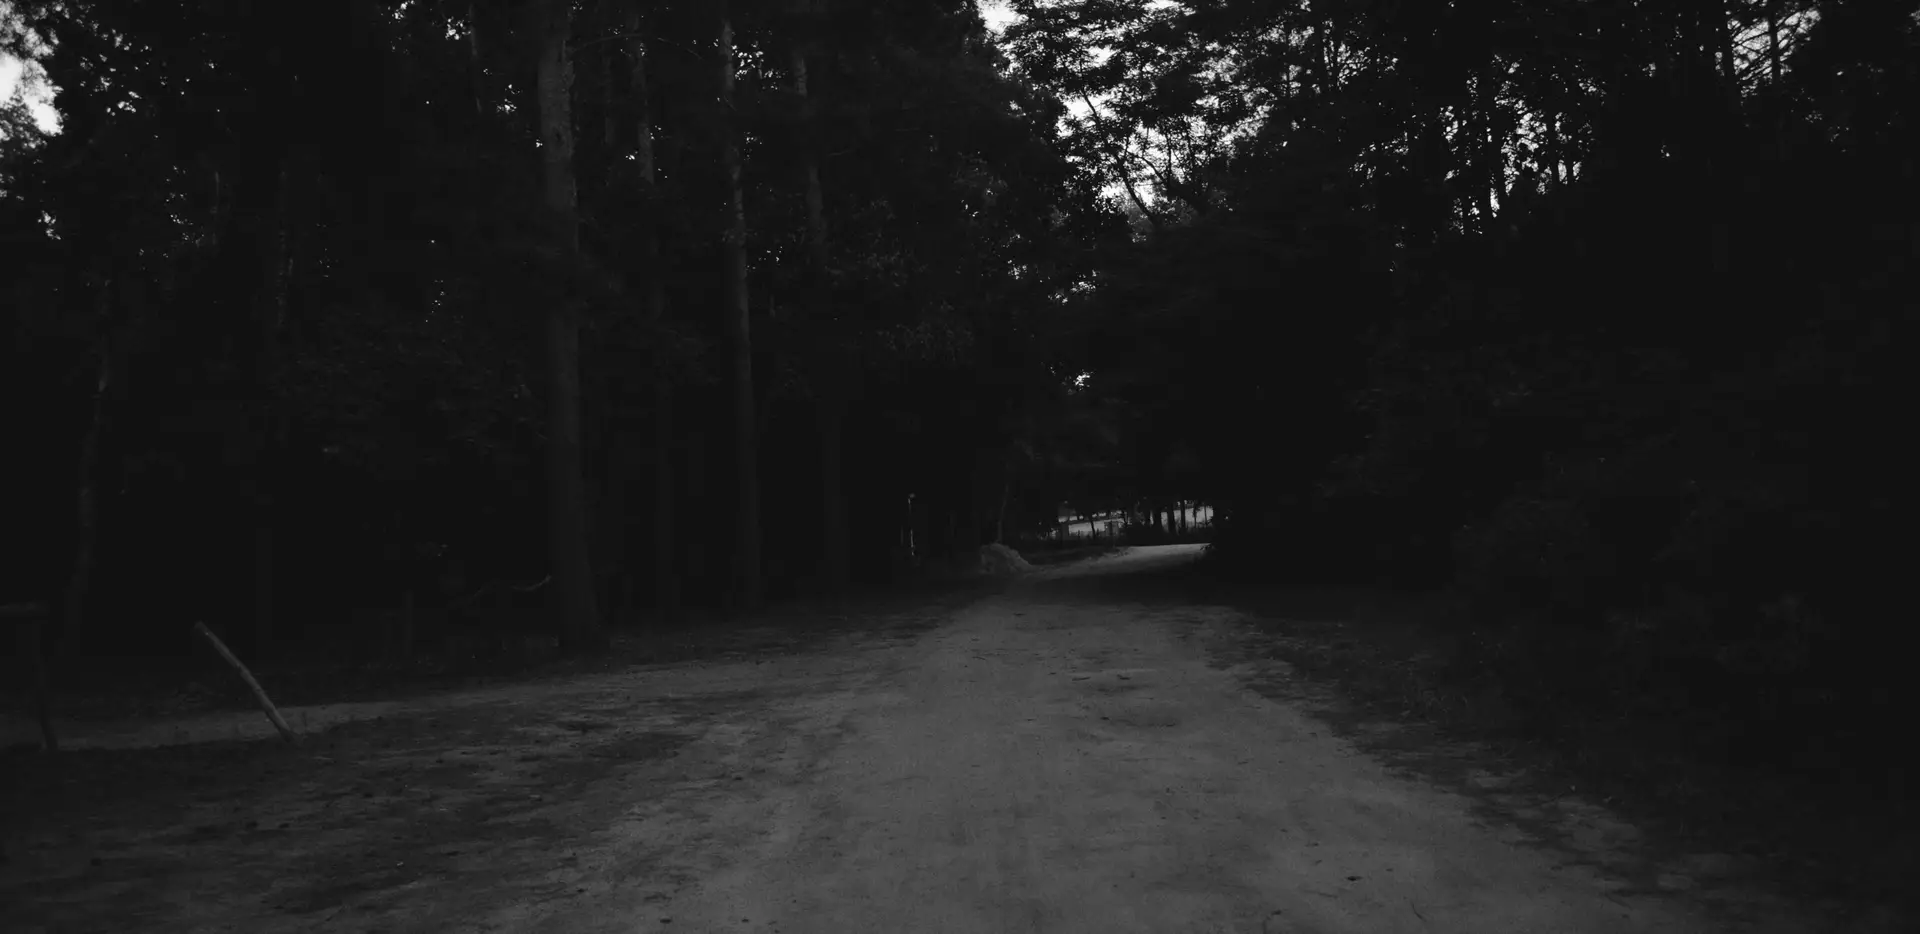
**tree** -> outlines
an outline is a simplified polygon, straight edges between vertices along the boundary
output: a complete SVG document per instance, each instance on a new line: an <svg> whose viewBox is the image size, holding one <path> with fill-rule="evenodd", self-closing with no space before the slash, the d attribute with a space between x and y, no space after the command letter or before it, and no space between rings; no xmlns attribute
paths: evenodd
<svg viewBox="0 0 1920 934"><path fill-rule="evenodd" d="M549 544L563 646L579 651L603 650L608 640L598 617L586 539L587 525L581 449L578 310L572 297L563 294L550 301L546 314L549 409L547 452ZM543 187L555 244L565 262L579 251L574 155L572 25L572 6L562 0L544 0L533 7Z"/></svg>
<svg viewBox="0 0 1920 934"><path fill-rule="evenodd" d="M792 90L797 103L799 166L805 208L806 264L802 289L817 348L813 354L812 383L818 435L821 512L821 576L828 593L841 594L848 582L849 547L846 504L842 486L843 428L847 394L846 361L834 341L830 284L830 255L825 201L819 164L820 128L809 78L809 56L816 46L824 17L818 0L795 0L793 24L788 51Z"/></svg>
<svg viewBox="0 0 1920 934"><path fill-rule="evenodd" d="M710 601L742 589L704 559L736 544L739 523L675 523L672 516L710 508L739 517L731 490L658 465L741 452L727 436L750 424L755 458L821 468L746 479L764 514L760 590L788 591L805 571L829 582L879 574L906 494L934 506L958 538L992 532L1001 502L1022 503L999 459L1017 412L1059 384L1074 344L1061 297L1085 286L1092 241L1120 230L1051 140L1059 109L1043 94L1010 79L975 12L959 3L870 10L850 5L743 4L729 13L734 49L730 107L716 110L713 8L693 3L576 5L566 41L577 72L564 116L550 94L561 69L551 4L422 4L361 0L349 4L253 13L225 6L24 3L24 19L59 34L43 55L71 131L5 158L7 236L35 261L6 273L17 325L42 351L8 372L61 388L57 434L40 472L69 485L84 437L100 343L94 305L111 273L116 304L139 304L153 324L126 343L121 394L109 393L98 446L100 561L83 588L104 642L168 638L129 622L128 594L148 594L151 608L251 628L269 601L315 638L349 638L330 616L408 590L378 558L386 545L443 541L476 578L587 580L562 528L589 525L597 548L625 529L625 510L593 510L597 523L568 519L566 451L607 489L635 464L654 462L653 544L652 599ZM77 529L70 496L34 524L66 547ZM205 533L191 548L158 546L167 527ZM34 573L62 590L73 571L65 557ZM575 357L577 410L566 402L568 357ZM298 489L265 509L250 493ZM285 37L324 37L333 58ZM751 341L728 338L745 309ZM232 440L217 450L188 441L211 435ZM258 463L256 484L233 467Z"/></svg>
<svg viewBox="0 0 1920 934"><path fill-rule="evenodd" d="M726 225L722 240L724 315L731 355L733 403L732 418L736 499L734 557L734 596L743 608L757 608L761 598L761 541L759 484L747 252L748 231L744 200L738 118L735 114L735 58L733 25L728 4L723 0L716 8L718 24L717 55L719 103L722 109L720 155L725 184Z"/></svg>
<svg viewBox="0 0 1920 934"><path fill-rule="evenodd" d="M647 77L648 56L638 7L629 5L624 19L629 72L628 92L635 119L633 176L645 207L640 222L640 250L646 319L658 330L665 322L665 272L661 267L659 224L662 199L657 187L653 108ZM670 360L664 341L658 341L652 358L653 446L652 546L654 606L663 620L676 615L679 596L675 526L673 387L669 376Z"/></svg>

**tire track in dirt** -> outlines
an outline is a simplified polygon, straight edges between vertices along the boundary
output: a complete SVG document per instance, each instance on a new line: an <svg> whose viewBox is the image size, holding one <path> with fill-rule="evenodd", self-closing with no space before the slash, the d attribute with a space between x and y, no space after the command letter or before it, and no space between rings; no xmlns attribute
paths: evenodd
<svg viewBox="0 0 1920 934"><path fill-rule="evenodd" d="M1177 545L1052 569L965 607L948 624L781 657L622 672L416 705L379 720L341 725L301 749L234 743L92 756L133 784L173 772L168 794L125 794L90 812L60 797L71 774L41 776L48 817L28 828L30 857L0 871L0 891L25 930L259 931L812 932L1343 934L1350 932L1678 932L1740 930L1798 934L1783 913L1762 926L1724 927L1687 895L1632 890L1601 860L1577 861L1468 799L1363 754L1287 688L1286 670L1219 651L1236 624L1232 610L1145 599L1113 582L1193 552ZM1590 845L1624 852L1633 840L1600 836Z"/></svg>
<svg viewBox="0 0 1920 934"><path fill-rule="evenodd" d="M1687 899L1630 891L1601 871L1543 850L1517 827L1488 823L1465 797L1390 771L1293 703L1260 696L1238 672L1211 665L1199 634L1233 622L1223 608L1150 606L1104 597L1096 577L1182 556L1166 548L1036 575L1034 581L976 605L907 653L894 680L875 682L840 711L842 740L797 785L761 791L784 802L752 844L734 848L728 863L644 915L612 918L583 903L542 930L741 931L830 934L845 931L1246 932L1302 934L1361 932L1691 932L1723 929Z"/></svg>

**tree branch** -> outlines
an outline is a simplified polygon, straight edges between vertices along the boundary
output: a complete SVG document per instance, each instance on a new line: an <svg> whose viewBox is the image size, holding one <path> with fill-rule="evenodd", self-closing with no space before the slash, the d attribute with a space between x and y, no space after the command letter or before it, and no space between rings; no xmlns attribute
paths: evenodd
<svg viewBox="0 0 1920 934"><path fill-rule="evenodd" d="M1141 200L1126 165L1116 165L1115 170L1125 190L1135 205L1142 213L1157 233L1162 227L1160 218ZM1088 106L1091 117L1097 127L1102 127L1105 121L1087 91L1083 90L1081 96L1084 103ZM1127 155L1135 155L1123 144L1112 144L1113 148L1117 148Z"/></svg>

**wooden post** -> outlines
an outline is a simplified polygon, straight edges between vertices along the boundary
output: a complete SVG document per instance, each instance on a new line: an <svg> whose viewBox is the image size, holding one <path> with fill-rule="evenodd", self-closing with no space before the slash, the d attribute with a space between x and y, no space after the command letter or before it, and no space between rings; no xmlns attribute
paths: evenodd
<svg viewBox="0 0 1920 934"><path fill-rule="evenodd" d="M283 719L266 694L246 667L203 622L196 622L194 628L197 633L207 640L218 653L235 669L248 687L272 724L287 742L298 742L298 736Z"/></svg>
<svg viewBox="0 0 1920 934"><path fill-rule="evenodd" d="M22 626L17 643L33 667L36 711L46 752L57 751L57 738L51 723L48 682L42 639L45 621L49 615L49 606L45 603L25 603L0 606L0 622Z"/></svg>

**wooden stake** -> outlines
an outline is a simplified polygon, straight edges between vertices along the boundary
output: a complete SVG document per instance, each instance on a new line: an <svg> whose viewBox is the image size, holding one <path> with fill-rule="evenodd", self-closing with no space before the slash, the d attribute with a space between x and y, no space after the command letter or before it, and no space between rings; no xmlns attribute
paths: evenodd
<svg viewBox="0 0 1920 934"><path fill-rule="evenodd" d="M247 668L203 622L195 622L194 630L207 640L212 646L238 673L253 694L269 720L287 742L297 742L299 737L285 721Z"/></svg>

